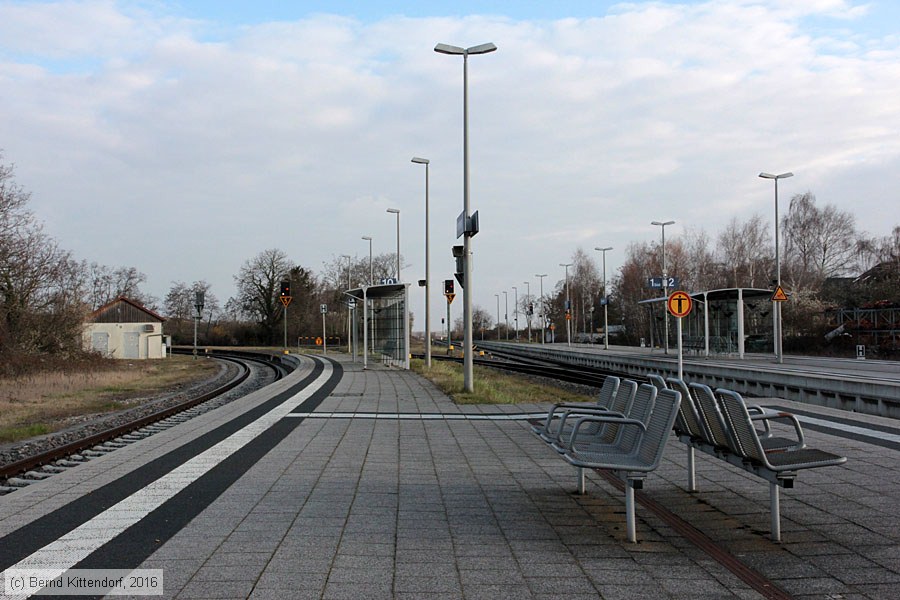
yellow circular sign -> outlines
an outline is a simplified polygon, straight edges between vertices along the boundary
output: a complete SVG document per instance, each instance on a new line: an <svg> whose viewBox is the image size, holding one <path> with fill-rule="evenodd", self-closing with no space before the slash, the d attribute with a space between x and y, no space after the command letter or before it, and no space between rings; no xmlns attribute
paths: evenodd
<svg viewBox="0 0 900 600"><path fill-rule="evenodd" d="M315 344L318 346L321 346L323 342L322 338L321 337L317 337L315 340Z"/></svg>
<svg viewBox="0 0 900 600"><path fill-rule="evenodd" d="M682 291L675 291L667 298L667 310L674 316L680 318L686 316L691 312L693 303L690 295Z"/></svg>

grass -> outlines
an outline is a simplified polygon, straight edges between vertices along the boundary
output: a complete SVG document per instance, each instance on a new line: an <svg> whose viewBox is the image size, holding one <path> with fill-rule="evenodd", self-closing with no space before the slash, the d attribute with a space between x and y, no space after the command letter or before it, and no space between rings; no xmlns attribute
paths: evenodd
<svg viewBox="0 0 900 600"><path fill-rule="evenodd" d="M576 402L590 402L596 399L590 396L576 393L547 384L538 383L523 377L506 374L486 367L474 366L473 370L475 392L465 393L461 363L434 361L430 370L426 369L423 360L411 360L411 369L433 382L445 393L458 404L508 404L531 403Z"/></svg>
<svg viewBox="0 0 900 600"><path fill-rule="evenodd" d="M191 356L175 356L164 360L144 361L104 361L82 365L82 369L73 369L71 365L57 369L41 369L25 374L0 377L0 443L12 442L64 429L79 417L120 410L140 403L144 397L172 391L186 384L208 378L218 371L217 363L207 360L193 360Z"/></svg>

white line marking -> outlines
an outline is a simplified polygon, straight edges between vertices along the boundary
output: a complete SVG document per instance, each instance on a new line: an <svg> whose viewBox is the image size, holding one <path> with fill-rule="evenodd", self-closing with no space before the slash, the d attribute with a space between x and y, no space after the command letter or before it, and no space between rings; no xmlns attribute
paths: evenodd
<svg viewBox="0 0 900 600"><path fill-rule="evenodd" d="M10 567L10 569L51 569L60 575L133 525L279 421L301 402L307 399L327 382L333 370L330 362L326 362L320 376L303 390L240 430L90 520ZM26 598L29 596L13 596L17 598Z"/></svg>
<svg viewBox="0 0 900 600"><path fill-rule="evenodd" d="M287 418L360 419L395 420L434 420L457 421L505 421L526 420L538 418L546 418L547 412L535 413L515 413L494 415L476 414L449 414L419 413L384 413L362 412L314 412L312 413L291 413L286 415Z"/></svg>
<svg viewBox="0 0 900 600"><path fill-rule="evenodd" d="M803 423L807 423L827 428L834 429L867 437L870 437L882 440L896 443L900 443L900 435L892 434L872 429L821 419L798 415L796 415L799 421Z"/></svg>

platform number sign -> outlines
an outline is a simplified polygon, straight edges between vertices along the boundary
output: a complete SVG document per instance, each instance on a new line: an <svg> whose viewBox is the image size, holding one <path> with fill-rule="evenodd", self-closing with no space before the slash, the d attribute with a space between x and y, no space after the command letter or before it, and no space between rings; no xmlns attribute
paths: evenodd
<svg viewBox="0 0 900 600"><path fill-rule="evenodd" d="M326 314L327 314L328 310L327 304L324 304L324 303L320 305L320 311L323 315Z"/></svg>

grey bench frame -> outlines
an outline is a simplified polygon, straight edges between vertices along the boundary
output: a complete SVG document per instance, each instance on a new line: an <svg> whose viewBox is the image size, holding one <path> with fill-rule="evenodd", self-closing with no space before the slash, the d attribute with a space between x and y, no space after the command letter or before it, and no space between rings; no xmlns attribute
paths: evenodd
<svg viewBox="0 0 900 600"><path fill-rule="evenodd" d="M683 401L678 421L679 425L678 439L688 446L688 491L697 492L695 472L694 450L700 450L769 482L771 536L774 541L781 541L780 510L780 487L792 490L799 470L844 464L847 459L821 450L807 448L800 424L794 415L748 406L739 393L719 387L715 392L703 384L691 383L687 388L688 398ZM768 427L762 432L755 430L754 423L785 419L791 421L798 435L798 441L772 445L772 449L765 448L766 442L775 440ZM712 405L704 407L702 402L694 403L700 394L707 394L706 400L712 399ZM684 389L684 383L671 378L668 382ZM774 465L767 457L776 453L779 458ZM701 432L694 432L695 427L701 427Z"/></svg>

